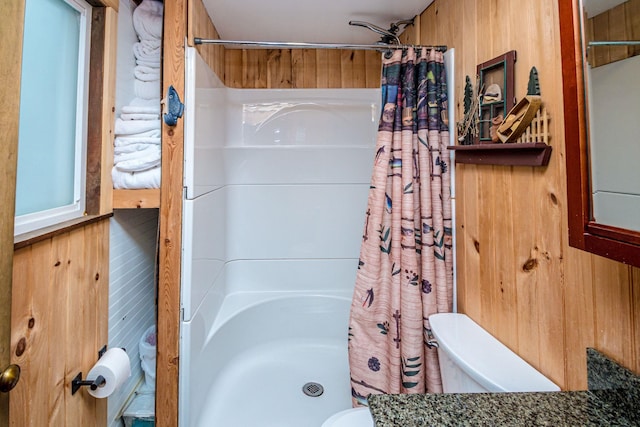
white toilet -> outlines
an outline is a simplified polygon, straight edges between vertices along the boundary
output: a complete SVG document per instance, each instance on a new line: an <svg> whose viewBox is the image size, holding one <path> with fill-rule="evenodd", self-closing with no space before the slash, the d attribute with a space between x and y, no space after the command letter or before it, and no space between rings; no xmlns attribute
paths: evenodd
<svg viewBox="0 0 640 427"><path fill-rule="evenodd" d="M488 333L466 315L455 313L441 313L428 317L435 340L431 342L438 346L438 353L444 393L501 392L544 392L559 391L560 388ZM373 427L373 420L367 408L355 408L339 412L326 420L321 427Z"/></svg>

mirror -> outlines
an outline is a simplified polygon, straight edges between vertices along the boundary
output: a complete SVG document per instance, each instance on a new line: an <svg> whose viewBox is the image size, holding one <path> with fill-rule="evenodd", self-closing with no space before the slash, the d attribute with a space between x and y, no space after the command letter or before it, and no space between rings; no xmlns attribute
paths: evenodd
<svg viewBox="0 0 640 427"><path fill-rule="evenodd" d="M633 35L640 35L638 20L632 18L640 13L640 3L636 0L559 0L560 29L563 79L569 223L569 245L631 265L640 266L640 166L637 160L640 156L640 79L634 78L640 70L640 46L633 43Z"/></svg>

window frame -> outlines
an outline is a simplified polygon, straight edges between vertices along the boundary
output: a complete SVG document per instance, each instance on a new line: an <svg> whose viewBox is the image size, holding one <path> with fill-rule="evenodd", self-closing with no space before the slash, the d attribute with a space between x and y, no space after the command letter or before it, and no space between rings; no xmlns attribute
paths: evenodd
<svg viewBox="0 0 640 427"><path fill-rule="evenodd" d="M21 234L14 233L14 246L26 241L34 242L46 239L49 235L78 227L97 218L111 215L113 211L113 187L111 177L111 169L113 165L113 130L115 115L115 87L118 21L117 1L86 0L92 6L91 19L87 118L86 141L86 171L85 210L84 215L43 228Z"/></svg>
<svg viewBox="0 0 640 427"><path fill-rule="evenodd" d="M93 7L84 0L60 0L79 13L78 66L77 72L75 128L73 145L74 149L73 198L72 203L21 215L16 215L14 221L14 236L32 232L84 216L86 212L87 154L87 136L89 109L89 92Z"/></svg>

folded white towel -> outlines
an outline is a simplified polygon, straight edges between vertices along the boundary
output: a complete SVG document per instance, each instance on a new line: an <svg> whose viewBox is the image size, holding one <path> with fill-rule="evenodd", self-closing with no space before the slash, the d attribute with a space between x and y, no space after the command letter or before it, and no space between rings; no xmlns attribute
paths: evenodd
<svg viewBox="0 0 640 427"><path fill-rule="evenodd" d="M116 137L114 140L114 147L122 147L134 144L154 144L158 145L161 143L160 130L147 131L141 134L124 137Z"/></svg>
<svg viewBox="0 0 640 427"><path fill-rule="evenodd" d="M161 52L162 40L160 38L156 39L142 40L133 44L133 51L136 58L141 59L148 57L154 58L155 56L159 57Z"/></svg>
<svg viewBox="0 0 640 427"><path fill-rule="evenodd" d="M147 150L150 146L154 146L158 147L160 146L156 144L142 143L131 143L133 144L121 145L114 147L114 154L117 155L127 154L137 152L141 152Z"/></svg>
<svg viewBox="0 0 640 427"><path fill-rule="evenodd" d="M135 189L156 188L160 188L161 176L161 168L159 167L152 168L141 172L123 172L114 167L112 170L112 180L115 189Z"/></svg>
<svg viewBox="0 0 640 427"><path fill-rule="evenodd" d="M161 39L162 35L162 27L163 21L162 17L163 13L163 2L152 0L143 0L133 13L133 26L140 40L146 40Z"/></svg>
<svg viewBox="0 0 640 427"><path fill-rule="evenodd" d="M140 59L136 59L136 65L160 68L161 64L161 60L159 58L155 60L149 59L144 60Z"/></svg>
<svg viewBox="0 0 640 427"><path fill-rule="evenodd" d="M115 122L114 131L115 135L127 135L134 136L148 131L159 130L161 126L160 120L123 120L119 117Z"/></svg>
<svg viewBox="0 0 640 427"><path fill-rule="evenodd" d="M160 81L160 69L158 68L143 66L139 65L134 68L134 77L139 80L144 81Z"/></svg>
<svg viewBox="0 0 640 427"><path fill-rule="evenodd" d="M151 81L141 81L136 79L134 82L134 92L137 97L145 99L155 99L160 98L161 86L159 80Z"/></svg>
<svg viewBox="0 0 640 427"><path fill-rule="evenodd" d="M133 44L133 51L135 59L144 60L159 61L161 57L161 39L155 40L143 40Z"/></svg>
<svg viewBox="0 0 640 427"><path fill-rule="evenodd" d="M129 120L155 120L159 119L159 114L157 113L153 114L143 113L122 113L120 116L121 119L126 121Z"/></svg>
<svg viewBox="0 0 640 427"><path fill-rule="evenodd" d="M160 165L161 150L159 145L148 145L147 149L140 151L136 151L129 153L114 154L114 164L119 170L126 171L139 171L148 169Z"/></svg>
<svg viewBox="0 0 640 427"><path fill-rule="evenodd" d="M113 163L121 170L126 170L128 162L132 160L139 160L144 159L149 160L153 160L157 159L159 165L160 155L160 146L153 144L146 144L147 146L144 150L140 150L134 151L127 153L122 152L119 150L114 151L113 158ZM139 169L132 169L135 170L141 170ZM148 167L143 169L149 169Z"/></svg>
<svg viewBox="0 0 640 427"><path fill-rule="evenodd" d="M136 97L126 106L122 107L122 111L126 113L160 113L161 102L160 97L153 99L145 99Z"/></svg>

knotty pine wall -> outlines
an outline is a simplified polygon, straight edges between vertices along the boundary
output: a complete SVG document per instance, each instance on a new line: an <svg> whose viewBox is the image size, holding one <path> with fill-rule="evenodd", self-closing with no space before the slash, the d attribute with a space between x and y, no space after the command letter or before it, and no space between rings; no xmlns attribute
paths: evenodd
<svg viewBox="0 0 640 427"><path fill-rule="evenodd" d="M557 0L514 2L507 0L436 0L402 36L405 41L452 46L456 51L456 91L460 98L450 102L461 118L465 75L475 77L477 65L511 50L517 50L516 75L516 97L525 95L530 67L538 68L543 100L551 116L552 153L549 165L542 168L475 165L456 165L457 216L456 221L458 307L563 388L573 390L586 388L586 347L595 347L632 370L640 373L640 270L568 247L562 89ZM315 51L232 50L209 46L198 46L199 51L228 86L238 87L350 87L356 82L364 82L363 87L378 87L380 62L369 63L365 53L365 65L344 65L344 61L360 64L362 60L343 52ZM193 1L196 19L189 19L190 37L218 37L199 1Z"/></svg>
<svg viewBox="0 0 640 427"><path fill-rule="evenodd" d="M10 395L11 425L22 426L106 425L107 400L92 398L84 389L71 396L71 381L79 372L83 372L83 380L98 358L98 352L107 342L107 311L109 290L109 220L105 219L55 236L14 251L11 334L12 363L20 364L22 371L20 381Z"/></svg>
<svg viewBox="0 0 640 427"><path fill-rule="evenodd" d="M456 224L458 307L564 389L586 389L586 347L594 347L636 372L640 372L640 270L568 247L566 182L558 8L557 0L514 2L510 0L436 0L420 17L419 39L422 43L447 45L455 48L456 68L455 85L459 98L450 102L457 112L456 117L463 117L462 97L465 76L475 77L476 65L511 50L517 50L515 85L518 99L525 94L529 71L533 65L538 70L543 100L551 116L552 154L548 167L522 167L471 165L456 165Z"/></svg>

